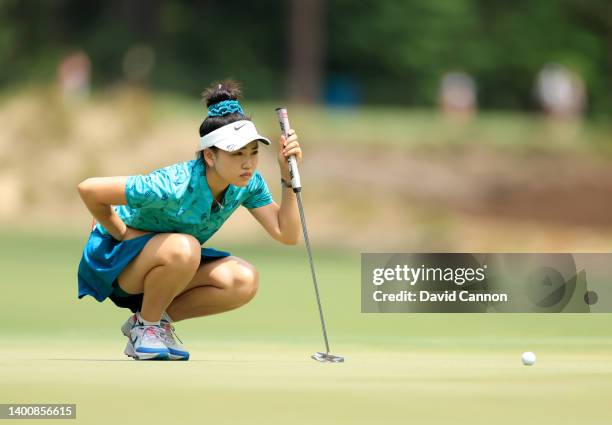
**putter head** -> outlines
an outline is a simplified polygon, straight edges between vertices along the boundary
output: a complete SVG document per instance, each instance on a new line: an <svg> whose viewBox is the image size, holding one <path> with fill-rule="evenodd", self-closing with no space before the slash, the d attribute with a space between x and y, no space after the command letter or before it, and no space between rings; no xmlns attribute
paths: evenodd
<svg viewBox="0 0 612 425"><path fill-rule="evenodd" d="M344 362L344 357L322 352L317 352L311 356L311 358L319 362L338 363Z"/></svg>

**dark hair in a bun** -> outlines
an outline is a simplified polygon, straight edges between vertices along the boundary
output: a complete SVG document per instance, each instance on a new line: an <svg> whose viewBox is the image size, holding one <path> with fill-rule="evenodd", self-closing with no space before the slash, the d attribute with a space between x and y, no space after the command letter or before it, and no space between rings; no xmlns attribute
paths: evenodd
<svg viewBox="0 0 612 425"><path fill-rule="evenodd" d="M220 82L216 82L210 85L202 94L202 99L207 107L226 100L237 100L242 96L240 84L233 80L227 79ZM202 123L199 129L199 135L201 137L221 127L236 121L243 120L251 120L243 114L238 112L233 112L220 116L207 116Z"/></svg>
<svg viewBox="0 0 612 425"><path fill-rule="evenodd" d="M204 90L202 94L202 99L206 104L207 107L219 102L226 100L238 100L242 95L240 84L233 80L227 79L223 81L214 83Z"/></svg>

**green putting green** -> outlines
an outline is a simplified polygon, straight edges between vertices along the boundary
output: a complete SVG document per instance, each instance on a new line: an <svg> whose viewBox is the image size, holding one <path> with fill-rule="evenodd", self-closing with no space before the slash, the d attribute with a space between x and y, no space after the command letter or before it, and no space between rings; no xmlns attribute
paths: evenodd
<svg viewBox="0 0 612 425"><path fill-rule="evenodd" d="M0 349L0 399L4 403L77 403L77 423L201 423L232 424L283 423L308 424L425 423L430 424L607 423L612 382L612 340L608 315L511 315L360 314L359 253L313 247L333 352L346 356L345 364L319 364L308 356L324 348L304 246L220 246L254 263L261 272L260 290L253 302L241 309L221 315L177 323L177 332L191 351L190 362L136 362L122 354L125 340L118 329L129 313L109 303L100 304L92 299L76 300L76 269L85 236L43 236L6 230L0 233L0 266L3 274ZM522 366L520 356L523 351L534 351L539 359L533 367Z"/></svg>

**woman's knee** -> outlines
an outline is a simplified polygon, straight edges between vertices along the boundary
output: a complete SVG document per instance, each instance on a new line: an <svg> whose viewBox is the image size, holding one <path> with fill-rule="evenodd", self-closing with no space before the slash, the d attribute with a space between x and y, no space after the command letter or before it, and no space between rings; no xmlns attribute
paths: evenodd
<svg viewBox="0 0 612 425"><path fill-rule="evenodd" d="M253 299L257 292L259 284L259 274L253 265L243 262L236 267L233 278L234 288L237 293L238 298L242 305Z"/></svg>
<svg viewBox="0 0 612 425"><path fill-rule="evenodd" d="M201 255L201 246L198 240L194 237L187 234L174 233L168 235L159 248L158 253L159 258L166 266L197 269L200 263Z"/></svg>

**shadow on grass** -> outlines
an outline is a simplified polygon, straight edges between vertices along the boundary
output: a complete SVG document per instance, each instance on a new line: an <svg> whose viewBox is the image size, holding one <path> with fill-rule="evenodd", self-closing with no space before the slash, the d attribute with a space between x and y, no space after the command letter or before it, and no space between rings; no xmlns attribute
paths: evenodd
<svg viewBox="0 0 612 425"><path fill-rule="evenodd" d="M214 363L220 364L221 363L251 363L255 364L260 363L289 364L308 364L313 362L306 360L294 361L281 361L273 359L267 360L239 360L231 359L229 360L225 359L221 360L217 359L191 359L186 361L176 360L144 360L122 359L107 359L63 358L55 358L51 359L47 358L41 358L37 359L26 359L29 360L62 361L69 362L135 362L141 363L148 362L180 363L191 363L195 362Z"/></svg>

